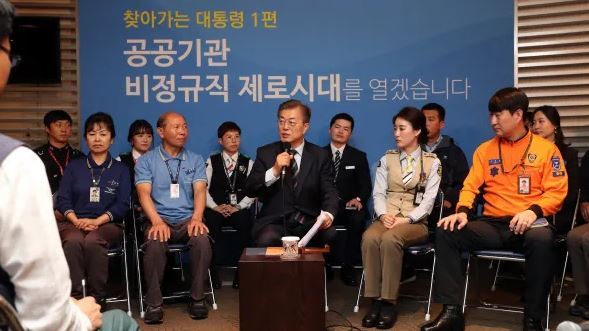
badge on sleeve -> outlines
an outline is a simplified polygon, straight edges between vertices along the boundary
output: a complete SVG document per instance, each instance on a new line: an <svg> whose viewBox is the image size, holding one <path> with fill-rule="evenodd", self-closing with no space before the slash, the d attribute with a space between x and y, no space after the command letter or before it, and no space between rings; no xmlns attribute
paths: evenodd
<svg viewBox="0 0 589 331"><path fill-rule="evenodd" d="M96 186L92 186L90 187L89 196L89 201L95 203L99 203L100 201L100 187Z"/></svg>
<svg viewBox="0 0 589 331"><path fill-rule="evenodd" d="M553 170L555 171L559 170L561 166L560 163L560 158L558 157L552 157L551 161L552 163Z"/></svg>
<svg viewBox="0 0 589 331"><path fill-rule="evenodd" d="M180 197L180 190L179 185L177 182L176 184L172 183L171 185L170 183L170 198L172 199L176 199Z"/></svg>
<svg viewBox="0 0 589 331"><path fill-rule="evenodd" d="M530 193L531 179L529 175L523 174L518 176L518 194L525 195L531 194Z"/></svg>

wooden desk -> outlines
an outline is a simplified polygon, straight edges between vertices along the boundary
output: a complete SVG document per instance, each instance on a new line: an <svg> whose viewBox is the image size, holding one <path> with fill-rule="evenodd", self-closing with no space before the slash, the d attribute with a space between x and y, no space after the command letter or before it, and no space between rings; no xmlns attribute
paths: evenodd
<svg viewBox="0 0 589 331"><path fill-rule="evenodd" d="M279 256L265 256L265 248L246 248L242 254L239 263L240 290L239 299L240 330L247 331L273 330L278 331L303 330L308 331L325 330L325 285L324 281L325 273L323 256L319 254L302 255L298 260L281 260Z"/></svg>

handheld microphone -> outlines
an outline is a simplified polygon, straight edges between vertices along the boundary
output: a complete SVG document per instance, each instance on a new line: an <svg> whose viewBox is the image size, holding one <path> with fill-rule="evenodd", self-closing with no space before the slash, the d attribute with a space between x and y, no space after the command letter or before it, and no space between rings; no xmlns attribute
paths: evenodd
<svg viewBox="0 0 589 331"><path fill-rule="evenodd" d="M291 149L291 144L288 142L283 142L282 144L282 148L284 152L290 153ZM281 176L284 177L286 173L286 166L284 166L282 167Z"/></svg>

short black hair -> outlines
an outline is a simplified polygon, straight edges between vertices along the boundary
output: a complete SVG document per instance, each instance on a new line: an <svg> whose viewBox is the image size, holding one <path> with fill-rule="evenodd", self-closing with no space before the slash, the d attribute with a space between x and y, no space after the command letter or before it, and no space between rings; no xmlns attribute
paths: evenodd
<svg viewBox="0 0 589 331"><path fill-rule="evenodd" d="M336 120L341 119L348 121L351 123L351 131L353 131L354 127L354 120L352 116L350 114L346 113L339 113L332 117L331 121L330 122L330 128L333 126L336 121Z"/></svg>
<svg viewBox="0 0 589 331"><path fill-rule="evenodd" d="M10 36L13 30L13 23L15 12L14 6L7 0L0 0L0 40Z"/></svg>
<svg viewBox="0 0 589 331"><path fill-rule="evenodd" d="M85 124L84 131L86 135L93 129L95 125L103 125L111 134L111 138L115 138L116 134L115 129L114 122L112 118L108 113L102 112L99 112L92 114L86 119Z"/></svg>
<svg viewBox="0 0 589 331"><path fill-rule="evenodd" d="M127 140L130 144L131 143L134 136L143 133L147 133L153 135L153 128L151 124L147 121L143 119L140 119L133 121L129 128Z"/></svg>
<svg viewBox="0 0 589 331"><path fill-rule="evenodd" d="M235 131L241 134L241 130L239 126L234 122L230 121L226 121L221 124L218 128L217 133L218 138L222 138L224 134L230 131Z"/></svg>
<svg viewBox="0 0 589 331"><path fill-rule="evenodd" d="M426 126L426 120L425 116L422 111L414 107L406 106L399 111L393 118L393 126L397 118L401 118L409 122L414 130L421 130L421 131L418 137L418 143L423 144L427 142L428 137L428 132Z"/></svg>
<svg viewBox="0 0 589 331"><path fill-rule="evenodd" d="M518 109L522 109L524 117L526 112L528 112L529 102L527 95L521 90L517 88L513 87L507 87L496 91L489 101L488 105L488 109L490 113L495 113L500 112L504 110L508 110L511 114L515 113Z"/></svg>
<svg viewBox="0 0 589 331"><path fill-rule="evenodd" d="M445 116L446 112L444 107L437 103L429 103L425 105L421 108L422 113L425 110L433 110L437 111L438 115L440 121L445 121Z"/></svg>
<svg viewBox="0 0 589 331"><path fill-rule="evenodd" d="M280 104L277 111L277 117L279 118L282 110L291 109L299 107L303 110L303 122L305 123L309 123L311 118L311 111L310 107L299 100L294 99L290 99Z"/></svg>
<svg viewBox="0 0 589 331"><path fill-rule="evenodd" d="M72 122L72 120L71 116L66 112L62 110L51 110L44 115L43 122L45 127L48 128L50 127L50 124L61 120L65 120L69 122L71 126Z"/></svg>

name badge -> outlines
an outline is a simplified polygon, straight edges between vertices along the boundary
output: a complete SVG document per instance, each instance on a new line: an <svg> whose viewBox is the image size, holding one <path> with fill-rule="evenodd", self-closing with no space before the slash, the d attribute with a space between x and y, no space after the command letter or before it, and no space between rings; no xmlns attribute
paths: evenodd
<svg viewBox="0 0 589 331"><path fill-rule="evenodd" d="M526 195L530 194L531 188L530 190L531 183L531 179L529 175L523 174L518 176L518 194L525 195Z"/></svg>
<svg viewBox="0 0 589 331"><path fill-rule="evenodd" d="M237 194L235 193L230 193L229 196L229 201L231 205L237 205L238 203L237 198Z"/></svg>
<svg viewBox="0 0 589 331"><path fill-rule="evenodd" d="M418 206L423 201L423 197L425 192L425 188L422 186L418 185L416 188L416 192L415 192L413 204L416 206Z"/></svg>
<svg viewBox="0 0 589 331"><path fill-rule="evenodd" d="M89 192L89 201L95 203L99 203L100 201L100 187L95 186L91 186Z"/></svg>
<svg viewBox="0 0 589 331"><path fill-rule="evenodd" d="M172 184L174 183L170 184L170 198L175 199L179 198L180 196L180 188L178 183L174 184Z"/></svg>
<svg viewBox="0 0 589 331"><path fill-rule="evenodd" d="M345 166L346 171L347 170L351 170L355 169L355 166L353 165L349 166Z"/></svg>

